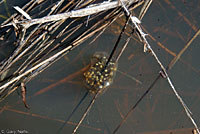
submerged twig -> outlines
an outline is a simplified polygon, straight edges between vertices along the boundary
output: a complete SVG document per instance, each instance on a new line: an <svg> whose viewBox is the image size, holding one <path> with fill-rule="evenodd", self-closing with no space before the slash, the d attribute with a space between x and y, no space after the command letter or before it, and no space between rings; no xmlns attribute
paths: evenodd
<svg viewBox="0 0 200 134"><path fill-rule="evenodd" d="M0 68L1 80L3 81L0 87L0 102L16 90L21 84L21 94L24 105L28 108L26 101L26 91L25 84L73 49L80 45L84 41L99 31L99 33L92 41L96 40L113 21L122 14L121 6L125 11L126 15L130 18L135 28L135 31L139 38L144 44L144 52L150 52L154 57L161 68L160 74L166 79L184 108L186 113L199 133L198 127L192 117L189 109L183 101L175 89L167 73L168 68L166 69L162 64L146 39L147 34L144 33L140 23L140 21L146 12L152 1L153 0L148 0L149 3L146 4L138 18L132 16L127 7L137 2L142 2L139 0L107 1L97 4L87 5L93 1L89 0L85 2L82 0L74 1L70 1L67 5L61 6L64 2L64 0L60 0L59 2L53 4L41 12L47 13L49 8L51 10L44 18L32 19L28 14L30 10L40 3L45 1L43 0L32 1L28 5L23 8L16 7L14 8L23 15L18 15L16 14L12 16L14 22L10 23L11 19L9 19L0 26L1 28L7 26L13 25L20 32L21 36L16 47L16 49L10 57L2 63ZM133 110L145 96L149 92L151 88L160 77L159 75L150 87L123 119L113 133L115 133ZM94 103L100 92L97 92L88 106L80 121L74 130L75 133ZM7 79L6 78L7 73L13 65L19 61L24 61L15 71L12 76ZM191 43L191 40L186 47L171 63L168 67L173 66L182 54ZM126 41L120 53L117 55L116 62L124 51L131 37L129 37ZM105 16L101 20L92 25L92 21L101 16ZM36 25L32 31L28 31L28 27ZM87 24L87 30L79 32L81 28L85 27ZM137 82L141 84L140 80L134 79ZM27 20L20 20L25 16ZM65 28L60 27L66 23ZM199 31L195 35L194 39L200 32ZM113 54L111 54L109 59L112 58ZM73 40L68 38L73 37ZM58 10L60 6L62 9Z"/></svg>
<svg viewBox="0 0 200 134"><path fill-rule="evenodd" d="M190 46L193 41L200 33L200 28L195 34L188 42L185 47L181 50L179 54L175 57L174 58L170 63L168 67L170 69L173 65L174 67L174 65L180 58L186 49Z"/></svg>
<svg viewBox="0 0 200 134"><path fill-rule="evenodd" d="M21 85L21 92L22 100L24 104L27 109L30 109L28 105L27 106L26 97L26 87L24 82L22 82Z"/></svg>
<svg viewBox="0 0 200 134"><path fill-rule="evenodd" d="M147 33L146 35L142 30L142 29L139 25L137 19L133 16L131 16L131 20L138 32L144 44L144 51L145 53L148 49L149 50L156 60L159 65L160 65L161 69L162 72L163 70L164 75L165 75L168 82L176 96L182 105L186 113L186 114L189 118L193 124L199 134L200 134L200 132L197 125L196 124L193 118L192 117L191 112L180 96L176 90L170 79L166 70L162 64L153 50L148 42L147 43L146 37ZM122 6L124 9L127 15L127 16L131 15L130 13L123 2L120 0L122 4ZM129 116L125 116L125 117L117 127L114 131L113 133L117 132L117 131L121 125L127 118ZM126 114L129 115L129 114L130 113Z"/></svg>
<svg viewBox="0 0 200 134"><path fill-rule="evenodd" d="M89 104L87 108L86 109L86 110L80 120L79 123L78 123L73 131L73 134L75 134L77 130L86 116L92 107L95 101L100 94L100 92L97 92L90 103Z"/></svg>

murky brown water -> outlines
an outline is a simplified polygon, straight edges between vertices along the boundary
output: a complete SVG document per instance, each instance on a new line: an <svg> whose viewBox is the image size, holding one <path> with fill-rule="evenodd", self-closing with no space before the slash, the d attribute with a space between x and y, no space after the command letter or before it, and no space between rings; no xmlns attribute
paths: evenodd
<svg viewBox="0 0 200 134"><path fill-rule="evenodd" d="M17 92L14 93L1 103L0 116L0 130L25 130L32 134L55 134L69 114L79 101L86 91L82 81L84 68L90 63L91 56L96 52L105 52L110 53L117 39L119 33L118 29L123 25L124 20L119 20L110 26L102 36L99 37L95 42L91 44L87 41L72 51L38 76L27 85L27 102L31 109L27 110L24 106ZM112 132L124 116L156 78L160 70L159 66L151 55L147 53L143 53L143 47L141 43L132 39L119 61L117 73L113 83L105 94L99 97L78 131L81 134L85 133L90 134L108 134ZM199 14L200 8L200 1L196 0L191 1L185 0L175 2L166 0L162 1L154 0L148 12L144 17L142 21L143 28L149 35L147 39L166 68L175 56L180 53L187 43L199 29L200 18ZM135 134L142 132L151 132L174 129L191 128L193 127L183 110L179 102L172 91L169 85L165 79L159 79L151 91L138 106L119 130L118 133ZM200 40L199 35L184 52L179 60L168 73L173 82L177 90L183 98L193 113L193 116L196 120L197 124L200 124L199 103L200 90L199 85L200 81L199 72L200 65L199 58L199 53L200 49L199 44ZM62 132L67 134L72 132L75 123L77 123L91 99L93 97L89 95L70 120L70 123L65 126ZM6 44L1 44L0 49L3 56L4 50L8 51L13 48L4 45ZM12 1L8 1L9 10L13 5ZM0 14L6 14L4 8ZM121 42L125 41L125 35Z"/></svg>

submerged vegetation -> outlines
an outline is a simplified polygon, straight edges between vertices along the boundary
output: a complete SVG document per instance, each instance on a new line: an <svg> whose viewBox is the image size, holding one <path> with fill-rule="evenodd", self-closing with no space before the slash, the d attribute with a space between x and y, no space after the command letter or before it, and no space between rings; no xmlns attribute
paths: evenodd
<svg viewBox="0 0 200 134"><path fill-rule="evenodd" d="M95 53L92 58L90 66L84 69L85 84L88 89L87 93L82 98L59 130L60 133L67 122L68 123L70 119L88 94L88 92L92 93L93 98L86 109L79 122L75 126L73 133L77 133L79 127L92 107L99 95L105 92L113 82L116 71L123 73L117 70L118 61L132 38L134 38L143 45L143 52L154 57L160 69L157 77L150 86L124 116L121 121L112 132L113 134L117 132L127 119L132 112L149 92L156 83L161 77L168 82L172 90L180 102L186 114L189 118L194 126L196 132L200 134L198 127L192 116L192 113L176 90L168 74L168 72L180 58L182 54L196 37L199 35L200 31L197 32L192 39L188 42L186 46L171 62L166 69L152 48L147 39L148 35L144 31L141 21L148 10L153 0L116 0L106 1L84 0L76 0L66 1L62 0L47 4L48 1L42 0L32 0L22 7L15 6L16 13L11 16L8 11L8 18L0 14L0 17L6 19L0 26L0 39L4 41L8 40L12 41L14 49L10 54L1 59L0 68L1 83L0 88L0 102L4 101L6 98L14 92L20 89L20 96L26 108L30 108L26 101L26 84L39 74L63 57L88 39L91 39L91 43L98 39L111 24L121 17L125 18L125 22L116 42L113 46L112 50L109 54L101 53ZM120 51L117 51L118 45L127 29L128 26L131 30L126 34L128 35ZM134 9L141 8L139 15L135 15ZM127 76L132 78L137 82L141 84L141 82L127 74ZM5 3L7 1L1 1Z"/></svg>

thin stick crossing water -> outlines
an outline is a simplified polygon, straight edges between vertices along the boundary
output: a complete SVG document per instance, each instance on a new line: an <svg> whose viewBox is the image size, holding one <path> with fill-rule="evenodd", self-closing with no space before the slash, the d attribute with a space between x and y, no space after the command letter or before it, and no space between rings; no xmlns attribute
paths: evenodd
<svg viewBox="0 0 200 134"><path fill-rule="evenodd" d="M124 117L123 119L119 124L118 126L117 124L117 126L112 133L113 134L115 134L126 120L128 117L138 105L142 100L149 92L158 80L160 77L160 76L159 74L150 86L145 92L138 100L135 104L128 112Z"/></svg>
<svg viewBox="0 0 200 134"><path fill-rule="evenodd" d="M112 58L114 54L115 50L116 52L116 48L117 48L119 43L126 28L128 24L129 18L131 17L127 17L124 27L123 27L119 36L112 51L105 66L104 68L106 68L108 64ZM116 59L118 60L120 56L119 54L119 57Z"/></svg>
<svg viewBox="0 0 200 134"><path fill-rule="evenodd" d="M75 134L83 121L90 110L95 102L95 101L97 98L101 93L100 91L103 89L98 89L97 92L91 101L86 109L86 110L81 118L79 122L76 126L73 131L73 134ZM121 32L117 40L111 53L109 56L109 57L105 65L101 71L101 73L105 70L112 58L114 54L114 52L115 52L120 40L121 39L124 32L128 23L129 19L129 17L127 17L126 20L124 27L123 27ZM120 54L118 54L117 60L118 62L120 55L121 57L121 53L122 53L127 45L127 44L130 39L129 37L129 39L125 44L121 52L120 53ZM96 80L95 82L97 82Z"/></svg>
<svg viewBox="0 0 200 134"><path fill-rule="evenodd" d="M87 96L89 93L89 89L84 95L76 106L71 113L67 118L61 127L58 132L61 133L62 130L66 124L71 118L72 116L81 104Z"/></svg>
<svg viewBox="0 0 200 134"><path fill-rule="evenodd" d="M156 60L159 65L160 65L161 69L161 70L164 74L168 82L176 96L182 105L186 113L186 114L189 118L193 124L198 133L199 134L200 134L200 132L197 125L196 124L193 118L192 117L191 112L182 99L176 90L169 77L166 70L162 64L153 50L147 41L145 36L147 35L145 34L144 34L141 28L135 20L134 17L131 16L131 20L134 25L136 28L144 44L144 51L145 53L148 49L150 51ZM113 132L113 134L117 132L117 131L120 127L125 121L132 110L130 110L126 115L125 117L115 129ZM123 7L127 15L127 16L131 15L130 13L122 1L120 0L121 4L122 2L122 7ZM138 104L141 100L141 98L145 98L143 97L147 94L145 93L139 100L136 104ZM136 105L131 109L133 109L138 105Z"/></svg>
<svg viewBox="0 0 200 134"><path fill-rule="evenodd" d="M89 5L84 3L83 0L76 1L71 7L66 6L60 10L64 11L58 11L59 14L55 14L64 1L65 0L60 0L51 10L49 14L43 18L33 19L23 21L16 21L20 16L20 15L15 14L5 21L0 27L11 26L11 25L16 26L15 29L19 25L23 26L24 34L22 32L22 37L23 38L19 39L17 48L11 56L6 60L2 64L0 68L0 74L5 74L13 65L27 54L35 45L40 44L33 52L29 57L18 69L14 74L7 82L0 86L1 101L18 88L18 83L23 79L27 82L42 71L48 67L67 53L91 36L102 29L106 29L107 25L110 25L113 20L117 19L117 16L122 15L121 11L120 6L124 9L127 19L125 24L105 65L101 71L102 72L104 71L113 57L116 50L128 23L129 18L130 18L135 28L132 33L136 30L136 33L140 39L144 44L144 52L149 51L154 57L161 68L161 72L167 80L173 91L183 107L187 115L190 119L196 129L198 134L200 134L198 127L192 117L192 114L176 90L167 73L168 69L171 69L170 65L173 66L183 53L190 44L192 42L189 42L185 49L183 49L171 63L166 70L162 64L146 39L146 35L143 31L139 20L141 20L148 8L151 4L152 0L147 0L137 20L136 16L132 16L127 7L137 2L140 3L140 0L130 0L108 1L97 4L93 4ZM90 19L87 20L88 22L98 16L93 15L100 12L103 14L110 9L115 9L108 15L103 19L81 34L77 38L72 41L60 51L52 56L53 55L49 56L49 53L59 46L70 36L80 29L84 23L78 25L72 29L67 31L68 27L77 22L78 19L91 15ZM125 116L120 123L112 133L116 133L131 113L138 105L142 100L149 92L161 76L159 74L150 86L139 99L133 107L129 111ZM92 107L101 92L98 90L89 104L79 122L72 133L76 133L78 129ZM50 36L46 37L46 36L50 30L52 35L64 22L68 18L73 18L73 21L67 25L67 27L59 34L54 39L50 40ZM17 9L23 14L27 13L31 10L41 2L44 2L44 0L38 0L34 1L32 0L21 9ZM63 128L90 92L88 90L73 110L59 130L60 133ZM55 40L68 32L70 33L64 39L51 49L48 53L44 54L45 59L40 58L43 52L50 48ZM129 42L131 37L128 37L123 47L117 56L115 62L117 62L121 56ZM33 44L29 45L28 43L34 36L38 34L44 26L49 29L38 35L31 43ZM40 24L30 32L25 32L27 28L36 24ZM9 92L3 96L4 91L9 89ZM14 18L16 23L8 23ZM103 24L105 20L109 20L111 22ZM199 30L195 36L195 37L200 34ZM92 0L89 0L88 3L92 2ZM38 54L34 57L35 52ZM28 13L24 16L29 16ZM10 30L6 30L6 34L7 32ZM98 27L101 23L102 25ZM39 51L42 53L37 53ZM33 64L34 60L36 62Z"/></svg>
<svg viewBox="0 0 200 134"><path fill-rule="evenodd" d="M100 94L101 92L98 91L93 98L86 109L86 110L81 118L79 122L76 126L73 131L73 134L75 134L77 130L83 121L90 110L95 102L95 101Z"/></svg>

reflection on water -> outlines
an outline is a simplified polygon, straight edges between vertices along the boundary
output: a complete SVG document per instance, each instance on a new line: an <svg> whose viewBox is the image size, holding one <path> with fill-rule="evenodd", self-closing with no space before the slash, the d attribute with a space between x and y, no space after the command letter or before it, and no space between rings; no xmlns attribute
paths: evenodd
<svg viewBox="0 0 200 134"><path fill-rule="evenodd" d="M118 32L113 33L113 29L123 26L124 19L120 19L109 27L104 34L97 39L94 43L89 44L89 40L84 43L72 51L63 58L58 61L38 76L27 85L27 102L30 107L30 111L25 108L17 92L14 93L1 103L0 116L0 129L17 130L25 130L32 134L51 133L56 133L64 121L79 101L86 91L83 81L83 73L90 62L90 57L96 52L104 51L110 53L117 38ZM158 65L151 55L143 52L143 45L133 38L120 59L118 65L118 70L125 73L117 73L113 83L105 93L97 99L95 104L77 132L81 134L84 133L90 134L111 133L128 111L154 80L157 76L160 70ZM158 56L165 66L168 66L174 57L181 52L188 42L198 30L200 21L199 16L199 1L189 1L186 0L179 2L165 1L154 1L148 12L144 17L142 23L143 27L149 35L148 40ZM163 134L167 133L167 130L176 129L185 129L184 134L188 129L193 127L184 112L183 109L165 79L159 79L152 90L138 106L121 128L119 129L118 133L134 134L139 133L149 134L158 132L162 130L166 130ZM178 91L185 101L193 113L193 116L200 125L199 104L199 71L200 65L198 61L200 48L198 44L200 40L199 35L186 50L182 55L180 59L168 73L171 78ZM93 95L89 95L86 99L63 129L62 133L71 133L91 99ZM6 43L0 45L1 55L3 55ZM138 80L141 84L127 76L127 74ZM6 52L13 48L7 46ZM12 7L12 1L8 6ZM5 13L5 8L1 13ZM125 36L122 43L126 38ZM24 3L20 3L22 6Z"/></svg>

